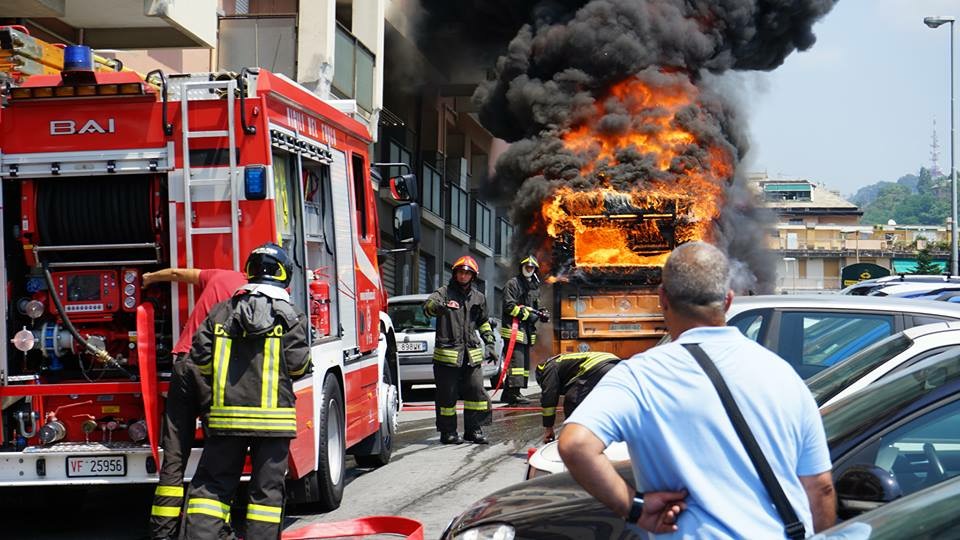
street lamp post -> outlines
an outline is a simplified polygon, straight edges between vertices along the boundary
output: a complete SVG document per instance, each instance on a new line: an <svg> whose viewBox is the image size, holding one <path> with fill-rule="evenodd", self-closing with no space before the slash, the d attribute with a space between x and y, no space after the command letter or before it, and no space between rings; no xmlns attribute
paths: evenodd
<svg viewBox="0 0 960 540"><path fill-rule="evenodd" d="M950 148L951 194L951 213L952 223L958 223L957 196L957 174L955 164L955 117L956 113L954 89L954 29L955 17L949 16L938 16L936 17L924 17L924 23L931 28L937 28L946 23L950 23L950 121L951 125ZM952 226L951 231L951 240L950 271L952 276L958 275L958 231L960 227Z"/></svg>

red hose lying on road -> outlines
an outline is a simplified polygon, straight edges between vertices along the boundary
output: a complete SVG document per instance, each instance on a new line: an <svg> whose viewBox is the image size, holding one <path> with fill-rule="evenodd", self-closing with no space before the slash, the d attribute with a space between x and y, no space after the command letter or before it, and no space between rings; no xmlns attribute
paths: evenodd
<svg viewBox="0 0 960 540"><path fill-rule="evenodd" d="M323 539L381 534L388 534L401 535L408 540L424 540L423 525L419 522L409 518L398 516L369 516L346 521L326 523L316 523L289 531L284 531L281 540L300 540Z"/></svg>

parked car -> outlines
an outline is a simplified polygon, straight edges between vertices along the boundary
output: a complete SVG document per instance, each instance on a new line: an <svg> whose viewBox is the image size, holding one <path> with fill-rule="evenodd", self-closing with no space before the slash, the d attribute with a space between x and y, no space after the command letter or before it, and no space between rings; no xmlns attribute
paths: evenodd
<svg viewBox="0 0 960 540"><path fill-rule="evenodd" d="M746 335L783 357L806 379L848 357L869 345L911 327L927 324L960 320L960 306L954 306L949 303L894 298L830 295L767 295L736 298L727 314L728 324L736 326Z"/></svg>
<svg viewBox="0 0 960 540"><path fill-rule="evenodd" d="M832 461L841 517L845 519L960 475L960 349L941 352L890 378L823 409L822 414ZM624 521L584 491L567 472L539 476L497 491L481 499L453 520L443 534L442 539L493 538L492 534L499 529L504 538L538 538L575 539L640 538L628 530ZM635 486L630 462L616 461L613 466L629 485Z"/></svg>
<svg viewBox="0 0 960 540"><path fill-rule="evenodd" d="M951 323L938 323L911 328L875 343L833 366L818 373L806 381L819 406L829 405L877 381L906 369L918 362L947 350L960 346L960 321Z"/></svg>
<svg viewBox="0 0 960 540"><path fill-rule="evenodd" d="M434 380L432 359L433 355L436 329L436 318L426 316L421 308L429 295L425 294L395 296L388 300L387 312L394 324L396 334L402 395L408 395L413 384L433 384ZM485 358L483 362L483 377L494 379L499 376L501 359L502 339L499 334L499 319L490 318L497 341L495 345L496 359Z"/></svg>
<svg viewBox="0 0 960 540"><path fill-rule="evenodd" d="M960 291L960 283L951 284L940 282L926 282L924 283L905 283L887 286L870 292L868 296L881 296L905 298L918 298L928 296L938 296L944 293Z"/></svg>
<svg viewBox="0 0 960 540"><path fill-rule="evenodd" d="M905 283L947 283L960 284L960 277L956 276L928 275L904 274L889 276L865 280L854 284L845 288L840 291L840 295L867 295L874 291L881 289L888 286Z"/></svg>
<svg viewBox="0 0 960 540"><path fill-rule="evenodd" d="M908 538L915 540L936 540L948 538L956 538L960 529L960 514L957 510L960 505L960 478L955 478L890 503L846 521L812 537L811 540L897 540ZM865 489L875 489L876 485L864 484L858 487Z"/></svg>

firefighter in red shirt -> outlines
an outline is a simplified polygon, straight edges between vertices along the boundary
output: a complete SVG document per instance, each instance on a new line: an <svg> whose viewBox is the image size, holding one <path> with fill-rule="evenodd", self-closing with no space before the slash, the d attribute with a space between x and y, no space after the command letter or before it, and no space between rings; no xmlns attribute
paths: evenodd
<svg viewBox="0 0 960 540"><path fill-rule="evenodd" d="M200 291L193 310L173 350L174 358L162 428L160 446L163 450L162 465L151 511L150 526L152 540L161 540L177 538L184 495L183 478L186 465L194 440L197 418L208 410L211 398L210 388L191 362L185 361L190 349L194 333L214 305L231 297L236 290L248 282L243 273L228 270L168 268L143 274L143 286L172 281L192 284L198 286Z"/></svg>
<svg viewBox="0 0 960 540"><path fill-rule="evenodd" d="M248 452L252 468L249 485L244 538L248 540L279 538L283 515L284 489L290 442L296 435L297 425L293 380L305 374L310 366L309 319L292 303L287 289L293 268L281 246L266 244L252 251L245 264L249 284L229 300L214 307L196 333L189 359L211 385L212 395L204 450L191 484L187 501L185 535L189 539L215 539L226 525Z"/></svg>

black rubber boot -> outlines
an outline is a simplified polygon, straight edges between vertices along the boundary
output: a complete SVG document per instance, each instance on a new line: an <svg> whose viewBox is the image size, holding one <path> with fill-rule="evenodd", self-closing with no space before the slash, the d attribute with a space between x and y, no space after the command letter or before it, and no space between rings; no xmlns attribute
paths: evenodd
<svg viewBox="0 0 960 540"><path fill-rule="evenodd" d="M440 438L440 442L443 444L460 444L464 441L459 436L457 432L442 432Z"/></svg>
<svg viewBox="0 0 960 540"><path fill-rule="evenodd" d="M471 442L475 444L488 444L488 441L480 428L478 428L470 432L465 433L464 440Z"/></svg>

